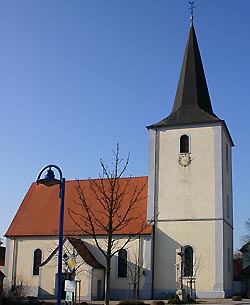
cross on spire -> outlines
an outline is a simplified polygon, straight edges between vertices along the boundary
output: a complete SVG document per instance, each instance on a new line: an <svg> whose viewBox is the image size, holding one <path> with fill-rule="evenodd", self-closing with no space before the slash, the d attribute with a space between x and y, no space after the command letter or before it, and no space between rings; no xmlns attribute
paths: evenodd
<svg viewBox="0 0 250 305"><path fill-rule="evenodd" d="M189 1L190 6L189 10L190 8L191 13L190 17L191 23L193 23L194 15L194 10L195 6L194 5L194 1Z"/></svg>

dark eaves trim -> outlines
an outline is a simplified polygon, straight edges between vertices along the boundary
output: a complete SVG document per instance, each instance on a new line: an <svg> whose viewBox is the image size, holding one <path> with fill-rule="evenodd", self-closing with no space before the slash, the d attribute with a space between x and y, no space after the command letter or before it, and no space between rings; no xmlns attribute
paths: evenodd
<svg viewBox="0 0 250 305"><path fill-rule="evenodd" d="M145 127L149 130L151 129L157 131L163 130L167 128L173 128L171 127L177 128L175 127L186 128L190 128L190 126L209 126L221 124L224 127L227 134L231 143L231 146L234 147L234 143L229 131L229 130L224 120L215 120L217 121L212 120L211 121L201 122L193 122L187 123L185 122L181 123L165 124L159 125L161 124L155 124L147 126Z"/></svg>

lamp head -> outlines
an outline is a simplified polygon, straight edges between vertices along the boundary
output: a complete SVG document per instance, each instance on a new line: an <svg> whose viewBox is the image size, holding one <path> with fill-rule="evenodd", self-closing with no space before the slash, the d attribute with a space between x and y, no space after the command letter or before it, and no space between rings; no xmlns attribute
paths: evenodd
<svg viewBox="0 0 250 305"><path fill-rule="evenodd" d="M56 179L55 176L54 172L51 168L51 166L47 171L47 172L44 178L42 179L37 180L37 184L42 184L49 187L52 186L57 185L55 184L60 184L60 180Z"/></svg>

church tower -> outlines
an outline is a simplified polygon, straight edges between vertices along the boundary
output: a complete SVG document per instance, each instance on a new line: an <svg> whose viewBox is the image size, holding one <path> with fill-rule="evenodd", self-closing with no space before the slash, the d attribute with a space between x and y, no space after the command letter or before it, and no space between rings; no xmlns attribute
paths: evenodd
<svg viewBox="0 0 250 305"><path fill-rule="evenodd" d="M231 150L233 142L225 122L216 116L212 108L193 22L191 18L191 24L172 112L169 116L157 123L147 127L149 131L149 164L148 217L156 216L154 234L153 259L152 267L153 273L152 286L153 298L164 298L176 293L178 289L184 288L187 294L194 294L198 297L221 298L232 295L232 286L233 268L232 264L233 256L232 170Z"/></svg>

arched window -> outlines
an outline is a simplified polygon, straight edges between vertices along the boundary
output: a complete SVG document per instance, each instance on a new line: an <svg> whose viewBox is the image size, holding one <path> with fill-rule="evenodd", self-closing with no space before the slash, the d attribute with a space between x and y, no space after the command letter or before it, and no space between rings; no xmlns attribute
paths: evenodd
<svg viewBox="0 0 250 305"><path fill-rule="evenodd" d="M126 278L127 276L127 251L124 249L120 249L118 253L118 277L122 278Z"/></svg>
<svg viewBox="0 0 250 305"><path fill-rule="evenodd" d="M34 252L33 257L33 275L39 275L39 266L41 263L42 257L42 253L41 249L37 248Z"/></svg>
<svg viewBox="0 0 250 305"><path fill-rule="evenodd" d="M190 152L189 137L186 135L182 135L180 138L180 153L188 153Z"/></svg>
<svg viewBox="0 0 250 305"><path fill-rule="evenodd" d="M184 249L184 277L193 276L193 267L194 261L193 256L194 252L192 247L190 246L186 246Z"/></svg>

